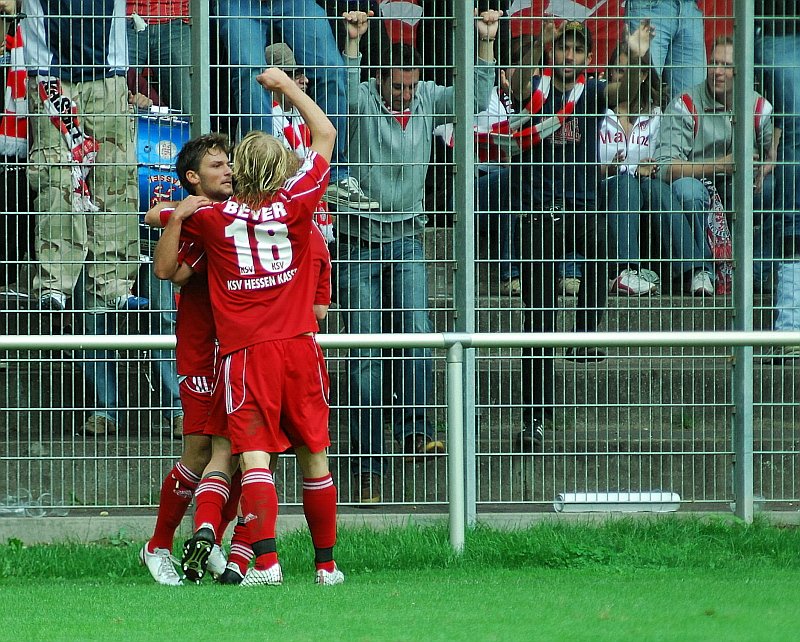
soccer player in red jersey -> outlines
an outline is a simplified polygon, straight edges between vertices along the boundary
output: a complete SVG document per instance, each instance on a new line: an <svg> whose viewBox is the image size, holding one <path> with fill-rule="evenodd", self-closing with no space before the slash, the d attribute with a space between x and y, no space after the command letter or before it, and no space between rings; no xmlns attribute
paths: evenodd
<svg viewBox="0 0 800 642"><path fill-rule="evenodd" d="M232 453L240 455L243 472L241 504L257 563L243 579L242 586L281 584L283 578L275 547L277 495L272 477L270 454L293 447L303 474L303 503L315 550L316 582L327 586L345 581L332 556L336 537L336 490L329 471L326 450L330 443L328 428L328 379L322 354L313 336L319 327L312 308L317 283L311 248L313 214L329 180L329 160L337 133L325 115L284 72L272 67L257 78L266 89L286 94L302 114L313 136L309 154L298 170L298 158L271 136L257 130L249 133L236 149L234 160L235 199L201 208L193 215L179 207L170 218L166 229L175 228L204 247L209 265L209 285L221 356L220 371ZM191 558L195 550L206 551L214 537L213 524L204 524L187 543L184 556Z"/></svg>
<svg viewBox="0 0 800 642"><path fill-rule="evenodd" d="M205 275L199 274L182 284L176 324L177 345L176 352L177 370L179 374L181 402L185 412L183 428L184 446L181 458L165 478L161 488L159 510L153 535L140 551L140 559L158 583L168 585L181 585L181 580L174 567L171 558L174 535L201 481L201 474L209 461L211 450L211 437L205 433L210 407L215 355L215 330ZM232 173L229 164L229 145L226 136L211 134L199 138L186 145L178 159L176 170L182 183L192 195L187 202L177 206L195 208L200 204L226 200L232 194ZM196 266L201 257L196 248L186 246L184 262ZM212 559L214 564L213 573L218 574L224 570L224 558L220 549ZM175 204L165 203L147 215L157 218L162 207L170 208ZM234 517L238 497L233 502Z"/></svg>

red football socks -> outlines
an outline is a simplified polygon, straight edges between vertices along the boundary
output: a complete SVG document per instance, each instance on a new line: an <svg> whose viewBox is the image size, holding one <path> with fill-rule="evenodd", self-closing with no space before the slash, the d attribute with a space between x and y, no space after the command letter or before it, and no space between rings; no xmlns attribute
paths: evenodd
<svg viewBox="0 0 800 642"><path fill-rule="evenodd" d="M163 548L172 551L174 535L189 506L196 488L197 488L201 478L180 462L178 462L163 481L160 493L160 500L157 519L153 535L148 544L148 552L153 552L155 548Z"/></svg>
<svg viewBox="0 0 800 642"><path fill-rule="evenodd" d="M264 570L277 563L277 554L275 550L275 530L278 512L278 499L272 475L269 469L263 468L254 468L245 472L242 477L242 494L241 499L243 519L247 526L252 547L256 557L255 569Z"/></svg>
<svg viewBox="0 0 800 642"><path fill-rule="evenodd" d="M216 535L219 529L223 507L228 500L230 493L230 483L226 475L221 472L214 471L203 477L195 493L195 505L194 528L195 532L203 527L210 527Z"/></svg>
<svg viewBox="0 0 800 642"><path fill-rule="evenodd" d="M303 508L315 550L315 563L318 570L323 569L330 572L334 571L333 548L336 542L337 491L330 474L319 478L303 478Z"/></svg>

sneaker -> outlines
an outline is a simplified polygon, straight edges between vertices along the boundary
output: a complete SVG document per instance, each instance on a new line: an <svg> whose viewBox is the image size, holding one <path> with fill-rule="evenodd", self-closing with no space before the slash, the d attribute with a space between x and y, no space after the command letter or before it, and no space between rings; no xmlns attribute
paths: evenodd
<svg viewBox="0 0 800 642"><path fill-rule="evenodd" d="M81 429L81 433L89 437L108 435L116 433L117 429L116 423L108 417L101 415L91 415L84 424Z"/></svg>
<svg viewBox="0 0 800 642"><path fill-rule="evenodd" d="M652 282L644 278L637 270L631 269L625 269L617 277L610 282L610 292L620 294L635 296L641 296L653 294L656 290L656 285Z"/></svg>
<svg viewBox="0 0 800 642"><path fill-rule="evenodd" d="M149 308L150 302L147 298L130 295L131 296L120 296L113 300L112 307L119 310L135 311Z"/></svg>
<svg viewBox="0 0 800 642"><path fill-rule="evenodd" d="M334 563L334 570L330 572L323 569L316 570L315 583L319 585L331 586L336 585L343 584L345 580L345 576L338 568Z"/></svg>
<svg viewBox="0 0 800 642"><path fill-rule="evenodd" d="M217 583L228 585L237 585L241 584L244 578L239 569L238 565L232 562L229 562L224 571L217 579Z"/></svg>
<svg viewBox="0 0 800 642"><path fill-rule="evenodd" d="M221 547L216 542L213 546L207 562L207 569L215 580L226 570L227 560L225 555Z"/></svg>
<svg viewBox="0 0 800 642"><path fill-rule="evenodd" d="M500 288L500 294L505 295L515 296L521 294L521 283L518 277L514 277L509 279L502 282Z"/></svg>
<svg viewBox="0 0 800 642"><path fill-rule="evenodd" d="M181 439L183 436L184 415L178 415L174 416L171 422L171 430L173 438L177 439Z"/></svg>
<svg viewBox="0 0 800 642"><path fill-rule="evenodd" d="M765 357L766 360L777 364L797 359L800 359L800 345L786 345L784 346L776 346L771 349Z"/></svg>
<svg viewBox="0 0 800 642"><path fill-rule="evenodd" d="M581 279L576 277L563 277L559 279L558 286L558 290L562 295L569 296L577 296L580 289Z"/></svg>
<svg viewBox="0 0 800 642"><path fill-rule="evenodd" d="M210 529L205 528L201 528L188 540L184 544L181 565L185 578L198 584L206 572L208 561L214 545L214 536Z"/></svg>
<svg viewBox="0 0 800 642"><path fill-rule="evenodd" d="M66 307L66 296L60 292L50 292L43 295L39 300L39 306L41 310L52 312L62 312Z"/></svg>
<svg viewBox="0 0 800 642"><path fill-rule="evenodd" d="M239 585L243 587L259 586L263 585L270 586L280 586L283 580L281 567L279 563L276 563L267 569L261 570L250 568Z"/></svg>
<svg viewBox="0 0 800 642"><path fill-rule="evenodd" d="M425 456L432 456L446 452L443 441L433 439L424 434L417 433L406 436L403 443L404 447L404 451L406 454L405 461L410 462L417 461L417 458Z"/></svg>
<svg viewBox="0 0 800 642"><path fill-rule="evenodd" d="M364 194L357 180L351 176L330 184L326 190L324 199L330 204L348 207L360 210L371 210L378 209L381 205L377 202L372 200Z"/></svg>
<svg viewBox="0 0 800 642"><path fill-rule="evenodd" d="M543 447L545 430L552 430L552 419L534 417L530 425L524 427L522 431L515 437L513 444L513 448L515 452L529 453L530 452L541 452Z"/></svg>
<svg viewBox="0 0 800 642"><path fill-rule="evenodd" d="M161 548L157 548L151 553L148 549L147 542L140 551L139 556L141 564L147 567L153 578L160 585L179 586L183 584L173 564L174 561L168 549Z"/></svg>
<svg viewBox="0 0 800 642"><path fill-rule="evenodd" d="M607 356L605 351L596 347L576 347L574 348L568 348L565 352L564 359L573 361L590 362L599 362L605 360Z"/></svg>
<svg viewBox="0 0 800 642"><path fill-rule="evenodd" d="M694 296L713 296L715 291L714 286L714 280L712 274L704 270L698 271L692 276L689 287L689 293Z"/></svg>
<svg viewBox="0 0 800 642"><path fill-rule="evenodd" d="M358 486L360 490L359 503L366 504L375 504L381 501L380 487L382 479L380 475L373 473L362 473L356 476L358 482Z"/></svg>

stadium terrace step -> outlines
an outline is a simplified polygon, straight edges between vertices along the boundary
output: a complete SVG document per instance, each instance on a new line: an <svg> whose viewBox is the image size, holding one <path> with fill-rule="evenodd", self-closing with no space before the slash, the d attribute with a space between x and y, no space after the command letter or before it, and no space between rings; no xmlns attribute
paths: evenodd
<svg viewBox="0 0 800 642"><path fill-rule="evenodd" d="M666 439L635 439L613 432L603 436L564 429L546 434L543 452L525 455L513 451L511 432L499 441L478 441L476 465L477 501L483 503L551 502L559 492L618 490L665 490L679 493L683 501L708 502L727 502L732 495L733 454L730 439L720 440L679 430ZM68 439L64 441L12 443L0 464L0 496L13 495L22 484L35 497L47 492L71 508L116 506L141 507L156 505L161 482L180 454L179 442ZM447 501L447 459L444 455L408 463L394 441L386 444L385 471L379 488L383 503L410 504L441 504ZM795 432L755 441L756 493L772 499L793 499L800 494L798 439ZM330 453L330 464L339 492L340 502L357 504L359 488L352 472L356 462L349 455L347 441L334 441ZM293 456L282 456L275 476L280 502L298 504L302 499L302 482Z"/></svg>

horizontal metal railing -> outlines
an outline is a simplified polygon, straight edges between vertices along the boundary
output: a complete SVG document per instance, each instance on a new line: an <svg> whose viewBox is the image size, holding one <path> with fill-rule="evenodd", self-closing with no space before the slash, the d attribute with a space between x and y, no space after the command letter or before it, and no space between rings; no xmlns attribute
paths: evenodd
<svg viewBox="0 0 800 642"><path fill-rule="evenodd" d="M464 406L464 392L472 384L464 380L464 350L484 348L594 346L613 347L750 347L800 344L800 332L729 331L712 333L698 332L496 333L358 334L317 335L320 345L325 348L425 348L447 351L446 387L449 434L448 498L452 547L459 551L463 546L465 528L470 516L475 514L475 507L466 505L466 472L476 466L475 454L465 455L464 415L475 410ZM63 349L71 350L94 349L174 349L176 337L159 335L104 335L88 336L10 335L0 337L0 352ZM753 518L753 484L752 401L751 407L743 413L751 425L745 433L750 436L750 443L736 443L736 454L740 464L736 471L745 471L737 478L735 499L738 514L748 520ZM752 360L744 362L752 379ZM750 457L749 463L741 460Z"/></svg>

